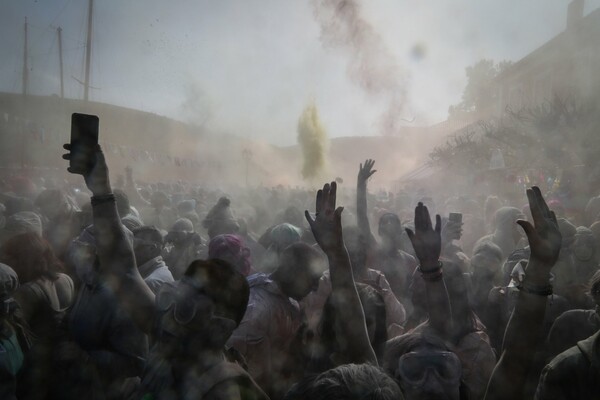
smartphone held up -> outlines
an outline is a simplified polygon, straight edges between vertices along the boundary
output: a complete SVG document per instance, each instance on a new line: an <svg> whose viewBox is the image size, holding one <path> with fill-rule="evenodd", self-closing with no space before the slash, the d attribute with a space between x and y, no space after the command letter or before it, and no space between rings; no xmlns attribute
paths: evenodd
<svg viewBox="0 0 600 400"><path fill-rule="evenodd" d="M95 160L95 153L98 142L99 134L99 120L98 116L78 113L73 113L71 120L70 154L69 163L69 169L72 173L84 175L91 171L94 166Z"/></svg>

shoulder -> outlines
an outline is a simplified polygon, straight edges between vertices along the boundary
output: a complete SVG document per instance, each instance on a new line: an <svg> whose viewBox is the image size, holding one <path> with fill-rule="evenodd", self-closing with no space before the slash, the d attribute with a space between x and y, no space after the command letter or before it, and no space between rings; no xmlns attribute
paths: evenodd
<svg viewBox="0 0 600 400"><path fill-rule="evenodd" d="M535 399L564 399L571 398L570 393L576 392L580 388L578 384L582 378L589 375L590 364L579 348L574 346L555 357L542 371Z"/></svg>

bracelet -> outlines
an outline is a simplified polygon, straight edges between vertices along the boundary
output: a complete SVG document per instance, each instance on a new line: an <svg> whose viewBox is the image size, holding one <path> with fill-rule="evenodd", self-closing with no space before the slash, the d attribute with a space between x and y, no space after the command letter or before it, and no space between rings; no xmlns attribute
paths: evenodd
<svg viewBox="0 0 600 400"><path fill-rule="evenodd" d="M92 196L91 198L91 202L92 206L95 206L100 204L112 202L116 201L115 196L112 192L107 194L96 196Z"/></svg>
<svg viewBox="0 0 600 400"><path fill-rule="evenodd" d="M442 262L438 262L438 267L427 271L422 270L420 266L418 267L419 271L420 272L423 279L428 282L434 282L438 281L442 279L443 275Z"/></svg>
<svg viewBox="0 0 600 400"><path fill-rule="evenodd" d="M549 284L541 286L524 283L516 287L520 290L527 293L545 297L553 295L553 286Z"/></svg>
<svg viewBox="0 0 600 400"><path fill-rule="evenodd" d="M437 267L430 270L423 270L420 265L418 268L420 273L421 272L423 274L427 274L436 273L440 270L441 270L443 265L442 262L438 261L438 265Z"/></svg>

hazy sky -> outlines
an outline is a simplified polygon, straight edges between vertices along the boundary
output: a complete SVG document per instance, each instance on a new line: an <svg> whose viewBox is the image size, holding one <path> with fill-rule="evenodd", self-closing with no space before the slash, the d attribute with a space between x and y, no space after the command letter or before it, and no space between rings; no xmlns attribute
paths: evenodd
<svg viewBox="0 0 600 400"><path fill-rule="evenodd" d="M330 136L367 135L379 134L376 120L386 107L382 100L368 95L347 76L348 53L339 49L323 46L312 0L213 0L95 0L91 99L139 109L188 121L203 122L213 130L262 139L284 145L296 143L296 122L307 103L314 99ZM482 58L517 60L565 29L568 0L362 0L361 16L381 38L385 48L406 78L406 119L416 118L414 125L425 125L446 119L448 105L458 102L466 82L464 68ZM83 87L73 78L82 79L88 0L0 0L0 91L20 92L21 88L24 16L29 20L30 92L36 94L59 94L58 49L55 27L62 26L63 33L66 97L83 97ZM586 0L586 13L600 6L600 0ZM422 51L415 57L415 46Z"/></svg>

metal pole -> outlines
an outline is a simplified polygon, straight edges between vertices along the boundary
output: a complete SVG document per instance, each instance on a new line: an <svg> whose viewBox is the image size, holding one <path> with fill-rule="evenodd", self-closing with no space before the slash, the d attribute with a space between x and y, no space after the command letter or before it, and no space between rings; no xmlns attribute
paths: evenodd
<svg viewBox="0 0 600 400"><path fill-rule="evenodd" d="M28 53L28 30L27 17L25 17L24 30L24 54L23 59L22 90L22 95L26 95L28 91Z"/></svg>
<svg viewBox="0 0 600 400"><path fill-rule="evenodd" d="M60 97L64 99L64 83L63 64L62 43L62 28L58 26L57 30L58 38L59 53L60 73Z"/></svg>
<svg viewBox="0 0 600 400"><path fill-rule="evenodd" d="M88 101L89 94L90 80L90 72L91 50L92 29L93 15L93 0L89 0L88 25L87 39L86 48L86 57L84 89L84 100Z"/></svg>

